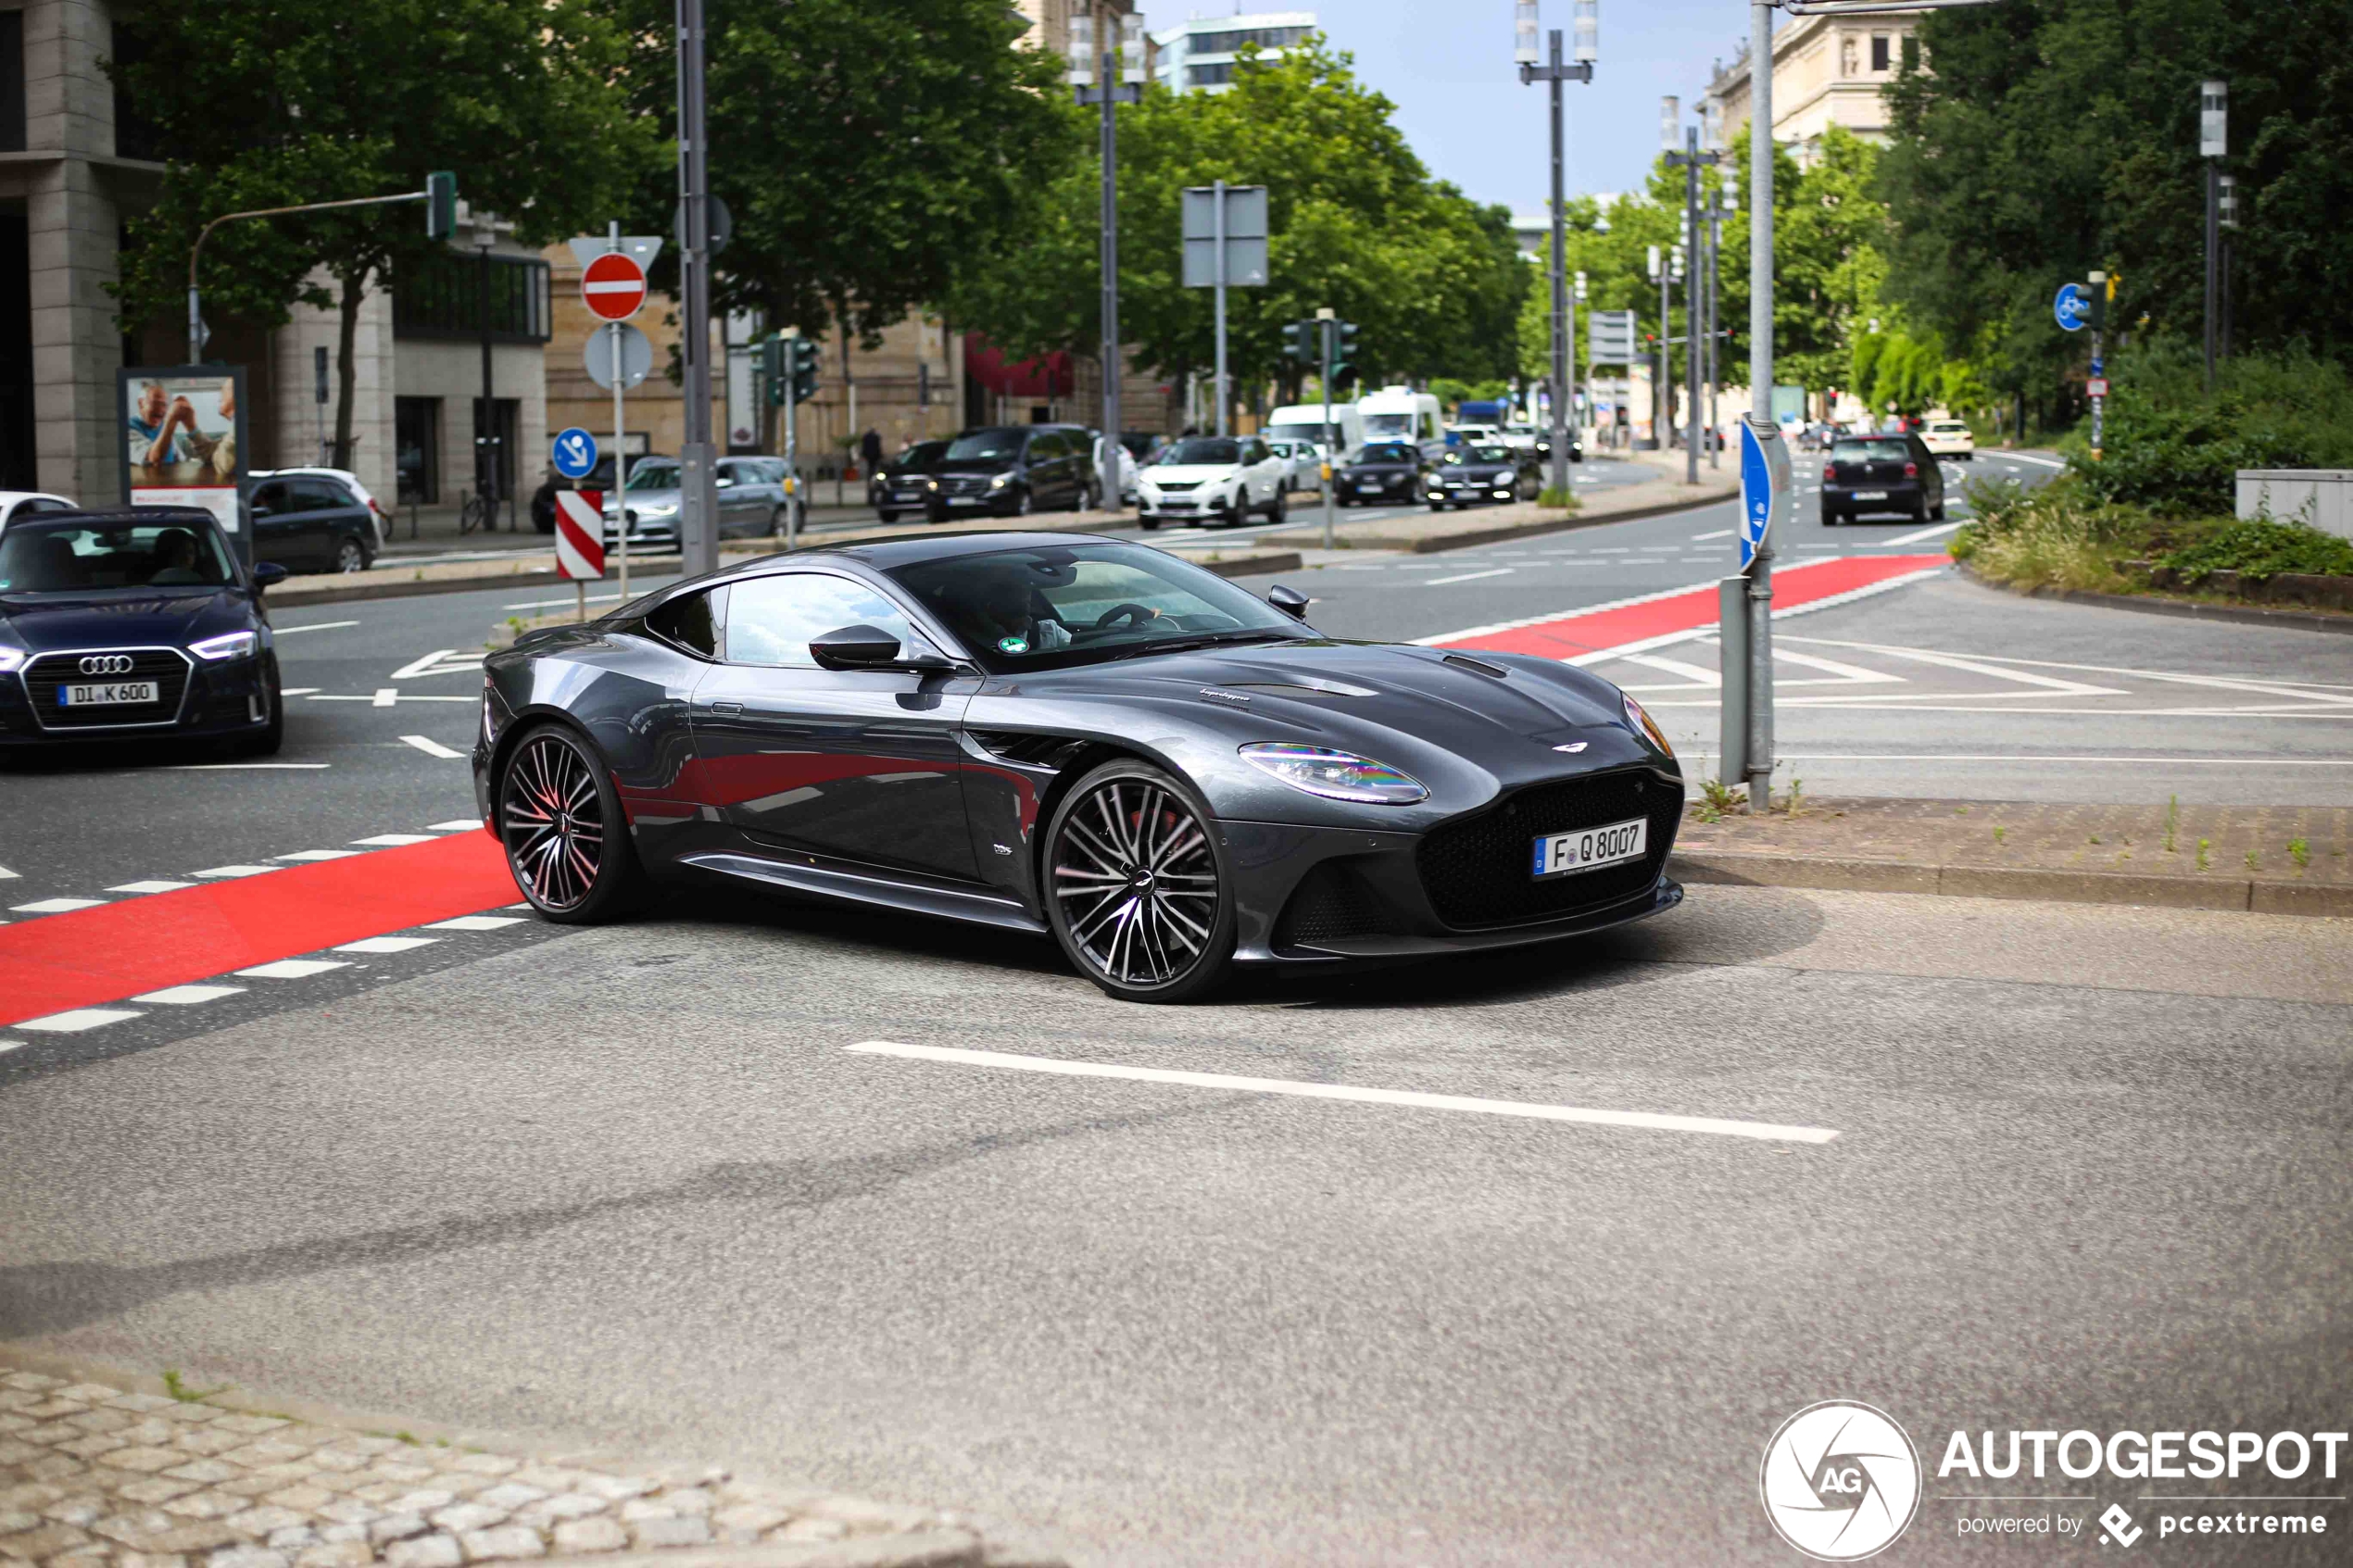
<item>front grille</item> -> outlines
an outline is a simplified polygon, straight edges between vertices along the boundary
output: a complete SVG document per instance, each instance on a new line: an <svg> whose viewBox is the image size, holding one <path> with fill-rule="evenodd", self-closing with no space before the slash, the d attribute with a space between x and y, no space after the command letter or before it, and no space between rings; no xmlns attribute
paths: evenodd
<svg viewBox="0 0 2353 1568"><path fill-rule="evenodd" d="M191 676L188 659L173 649L117 650L75 650L44 653L29 661L22 672L39 722L46 729L88 729L170 723L176 720ZM98 682L149 681L157 683L158 700L152 704L117 705L76 709L59 703L60 686ZM126 655L132 664L128 671L84 676L78 665L91 652Z"/></svg>
<svg viewBox="0 0 2353 1568"><path fill-rule="evenodd" d="M970 477L950 477L940 482L942 493L951 495L975 495L985 492L988 483L984 479Z"/></svg>
<svg viewBox="0 0 2353 1568"><path fill-rule="evenodd" d="M1683 808L1680 785L1646 771L1634 769L1529 786L1490 807L1442 825L1426 835L1416 852L1416 866L1433 909L1447 925L1464 930L1563 917L1628 898L1657 880ZM1541 837L1638 817L1648 818L1647 848L1642 859L1541 882L1529 874L1534 840Z"/></svg>
<svg viewBox="0 0 2353 1568"><path fill-rule="evenodd" d="M1191 492L1199 488L1199 482L1160 482L1156 487L1164 494L1182 493Z"/></svg>
<svg viewBox="0 0 2353 1568"><path fill-rule="evenodd" d="M1273 944L1278 948L1310 946L1340 939L1394 934L1400 929L1394 916L1355 871L1342 862L1327 860L1315 865L1300 883L1277 921Z"/></svg>

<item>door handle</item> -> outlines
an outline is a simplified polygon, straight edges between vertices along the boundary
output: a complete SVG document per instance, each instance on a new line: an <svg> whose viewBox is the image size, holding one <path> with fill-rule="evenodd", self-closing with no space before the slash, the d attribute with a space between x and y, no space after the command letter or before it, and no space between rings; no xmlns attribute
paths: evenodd
<svg viewBox="0 0 2353 1568"><path fill-rule="evenodd" d="M709 706L710 711L714 714L730 715L741 714L744 706L740 701L727 700L712 701Z"/></svg>

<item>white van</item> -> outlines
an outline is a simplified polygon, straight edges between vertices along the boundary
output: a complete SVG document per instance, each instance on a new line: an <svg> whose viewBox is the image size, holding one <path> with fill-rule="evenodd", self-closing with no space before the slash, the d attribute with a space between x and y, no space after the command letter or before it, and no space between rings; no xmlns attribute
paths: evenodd
<svg viewBox="0 0 2353 1568"><path fill-rule="evenodd" d="M1314 441L1327 458L1360 447L1365 438L1361 419L1355 404L1337 402L1331 405L1329 428L1324 424L1324 405L1318 404L1279 407L1271 411L1261 434L1271 441Z"/></svg>
<svg viewBox="0 0 2353 1568"><path fill-rule="evenodd" d="M1356 404L1363 426L1359 441L1404 441L1417 444L1441 441L1444 435L1442 411L1438 398L1429 393L1418 393L1406 386L1397 384L1365 395Z"/></svg>

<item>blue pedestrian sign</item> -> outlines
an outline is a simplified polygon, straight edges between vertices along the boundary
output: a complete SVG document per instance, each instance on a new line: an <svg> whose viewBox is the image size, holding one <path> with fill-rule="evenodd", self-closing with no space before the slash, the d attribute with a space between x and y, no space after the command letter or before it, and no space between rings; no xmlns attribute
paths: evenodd
<svg viewBox="0 0 2353 1568"><path fill-rule="evenodd" d="M2070 282L2060 287L2054 301L2054 314L2058 325L2069 332L2078 331L2088 324L2092 301L2081 284Z"/></svg>
<svg viewBox="0 0 2353 1568"><path fill-rule="evenodd" d="M1742 514L1740 534L1742 570L1749 570L1775 522L1787 517L1793 505L1793 477L1786 445L1778 426L1751 417L1740 420L1741 442Z"/></svg>
<svg viewBox="0 0 2353 1568"><path fill-rule="evenodd" d="M577 481L587 477L597 465L598 447L594 436L585 429L573 427L561 431L553 440L553 464L562 477Z"/></svg>

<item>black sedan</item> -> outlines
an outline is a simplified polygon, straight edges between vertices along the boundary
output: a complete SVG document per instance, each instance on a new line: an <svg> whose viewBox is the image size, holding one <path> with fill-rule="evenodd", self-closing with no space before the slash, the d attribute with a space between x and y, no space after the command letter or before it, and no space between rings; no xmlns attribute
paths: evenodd
<svg viewBox="0 0 2353 1568"><path fill-rule="evenodd" d="M95 740L195 738L225 741L241 753L264 756L278 750L283 731L279 676L260 591L287 575L275 562L243 570L209 513L195 509L145 508L128 510L19 515L0 531L0 748Z"/></svg>
<svg viewBox="0 0 2353 1568"><path fill-rule="evenodd" d="M668 587L587 626L537 631L489 658L474 771L479 803L529 901L551 921L586 922L625 911L652 882L710 880L1051 935L1078 971L1116 998L1178 1002L1210 994L1237 964L1308 968L1519 946L1592 931L1668 909L1682 895L1664 872L1685 791L1665 735L1629 696L1592 673L1547 659L1333 640L1305 625L1306 598L1278 586L1265 603L1198 567L1141 546L1083 535L950 534L773 557Z"/></svg>
<svg viewBox="0 0 2353 1568"><path fill-rule="evenodd" d="M930 501L929 482L950 444L945 439L918 442L887 462L870 483L869 501L882 522L893 522L901 512L925 511Z"/></svg>
<svg viewBox="0 0 2353 1568"><path fill-rule="evenodd" d="M1408 442L1372 442L1344 455L1334 471L1334 500L1340 506L1357 504L1415 504L1424 456L1419 446Z"/></svg>
<svg viewBox="0 0 2353 1568"><path fill-rule="evenodd" d="M1864 437L1842 436L1833 441L1824 465L1819 517L1824 527L1852 522L1865 513L1894 513L1915 522L1943 521L1946 512L1942 464L1917 433L1894 433Z"/></svg>
<svg viewBox="0 0 2353 1568"><path fill-rule="evenodd" d="M1472 443L1448 448L1427 463L1423 474L1423 498L1432 511L1536 497L1541 486L1536 454L1514 449L1500 443Z"/></svg>

